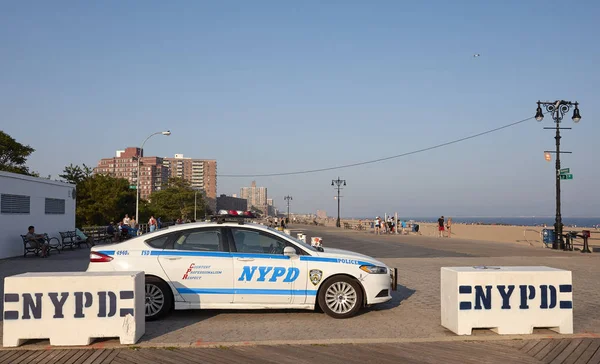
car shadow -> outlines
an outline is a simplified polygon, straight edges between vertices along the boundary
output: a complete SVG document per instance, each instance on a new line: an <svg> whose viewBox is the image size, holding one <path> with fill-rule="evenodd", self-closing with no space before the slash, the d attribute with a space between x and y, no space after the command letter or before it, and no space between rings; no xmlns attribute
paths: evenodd
<svg viewBox="0 0 600 364"><path fill-rule="evenodd" d="M400 306L403 301L411 297L416 291L416 290L407 287L399 284L397 286L397 290L391 292L392 299L390 301L383 303L374 305L366 308L366 309L359 311L358 315L364 314L368 312L379 311L384 311L392 309Z"/></svg>

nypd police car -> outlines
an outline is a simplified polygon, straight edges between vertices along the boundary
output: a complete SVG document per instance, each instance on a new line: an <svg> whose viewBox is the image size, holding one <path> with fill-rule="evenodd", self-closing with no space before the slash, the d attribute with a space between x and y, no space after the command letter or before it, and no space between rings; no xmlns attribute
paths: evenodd
<svg viewBox="0 0 600 364"><path fill-rule="evenodd" d="M145 271L145 312L147 321L163 317L172 309L314 309L317 305L327 314L335 318L346 318L354 316L362 307L389 301L395 277L393 271L384 264L368 256L348 251L326 248L315 248L282 232L263 225L244 222L252 215L247 212L228 211L226 215L217 216L216 221L178 225L136 237L121 243L93 247L87 272L120 271Z"/></svg>

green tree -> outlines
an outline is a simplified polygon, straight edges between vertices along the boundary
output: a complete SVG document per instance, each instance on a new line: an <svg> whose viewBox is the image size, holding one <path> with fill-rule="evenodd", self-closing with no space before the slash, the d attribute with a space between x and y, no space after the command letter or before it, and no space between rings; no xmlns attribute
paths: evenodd
<svg viewBox="0 0 600 364"><path fill-rule="evenodd" d="M96 174L84 179L77 184L77 196L76 219L77 226L91 226L104 225L112 221L115 222L123 218L126 213L134 217L136 197L134 190L129 189L129 183L127 179L113 177L101 174Z"/></svg>
<svg viewBox="0 0 600 364"><path fill-rule="evenodd" d="M93 169L84 164L82 168L78 165L69 164L71 165L65 167L62 174L58 175L66 182L71 183L76 185L91 177Z"/></svg>
<svg viewBox="0 0 600 364"><path fill-rule="evenodd" d="M11 136L0 130L0 170L3 171L28 175L37 176L37 173L28 171L29 169L26 165L27 158L36 150L28 145L24 145L18 142L13 138Z"/></svg>
<svg viewBox="0 0 600 364"><path fill-rule="evenodd" d="M181 178L170 178L167 187L162 190L154 192L150 197L149 207L154 213L156 217L161 217L163 222L175 220L180 218L184 220L194 218L194 200L196 195L197 199L196 206L198 216L203 216L205 209L205 203L201 193L197 193L191 187L189 182Z"/></svg>

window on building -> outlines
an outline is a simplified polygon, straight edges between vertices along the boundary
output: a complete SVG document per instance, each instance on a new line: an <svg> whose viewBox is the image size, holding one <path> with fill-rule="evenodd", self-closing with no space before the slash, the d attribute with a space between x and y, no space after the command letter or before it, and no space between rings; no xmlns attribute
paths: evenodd
<svg viewBox="0 0 600 364"><path fill-rule="evenodd" d="M64 199L60 199L46 198L45 201L45 214L65 214L65 201Z"/></svg>
<svg viewBox="0 0 600 364"><path fill-rule="evenodd" d="M0 213L5 214L30 214L30 196L19 195L5 194L1 194L0 199Z"/></svg>

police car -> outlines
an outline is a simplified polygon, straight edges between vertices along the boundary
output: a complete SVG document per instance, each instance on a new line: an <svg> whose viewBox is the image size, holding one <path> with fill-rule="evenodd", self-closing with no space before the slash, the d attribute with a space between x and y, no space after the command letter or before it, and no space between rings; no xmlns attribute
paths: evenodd
<svg viewBox="0 0 600 364"><path fill-rule="evenodd" d="M363 307L391 300L391 289L395 287L395 271L371 257L349 251L327 248L315 248L282 232L260 224L247 223L252 213L239 211L227 211L218 215L212 222L193 223L178 225L136 237L122 243L92 247L88 272L122 271L145 271L145 312L147 321L163 317L172 309L314 309L317 305L327 314L335 318L351 318Z"/></svg>

